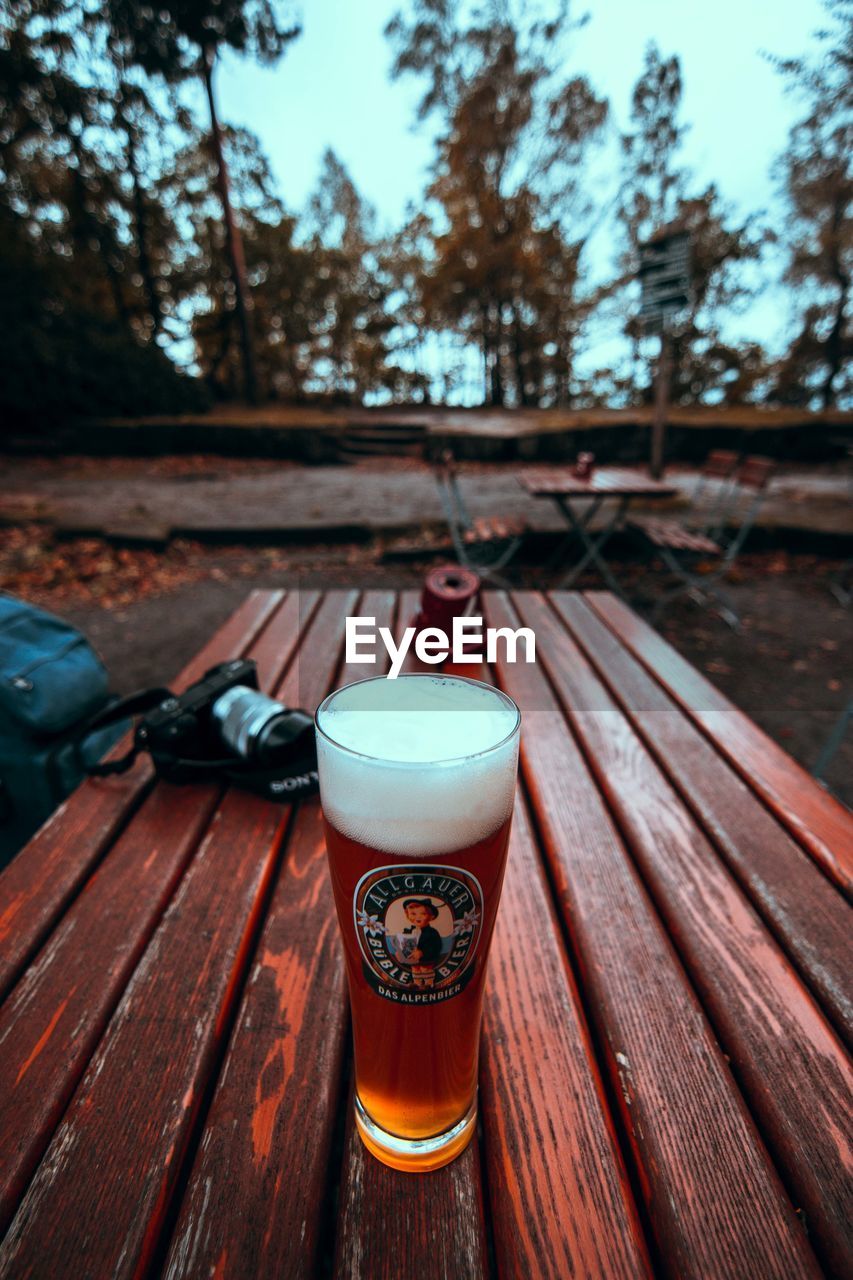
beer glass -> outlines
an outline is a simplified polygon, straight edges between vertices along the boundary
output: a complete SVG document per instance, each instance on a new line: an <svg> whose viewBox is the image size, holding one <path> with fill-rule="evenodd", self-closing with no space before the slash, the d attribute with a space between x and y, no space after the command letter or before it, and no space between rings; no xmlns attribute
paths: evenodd
<svg viewBox="0 0 853 1280"><path fill-rule="evenodd" d="M324 700L316 714L319 777L330 872L345 951L354 1036L356 1125L366 1147L384 1163L406 1171L429 1171L448 1163L465 1149L475 1129L479 1037L487 956L504 875L517 769L521 714L512 700L494 687L460 677L428 674L364 680L343 687Z"/></svg>

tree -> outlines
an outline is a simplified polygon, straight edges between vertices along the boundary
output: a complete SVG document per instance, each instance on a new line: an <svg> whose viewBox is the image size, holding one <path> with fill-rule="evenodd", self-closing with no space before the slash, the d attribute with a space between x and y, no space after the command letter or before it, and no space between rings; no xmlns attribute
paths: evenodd
<svg viewBox="0 0 853 1280"><path fill-rule="evenodd" d="M227 233L216 185L218 162L207 136L192 134L176 156L170 173L162 175L157 193L169 207L179 207L190 235L184 236L171 265L176 290L191 303L193 311L192 331L203 376L217 395L237 399L245 388L243 335L239 312L235 304L235 284L227 250ZM278 225L284 217L283 205L274 191L273 179L257 138L245 129L223 129L223 154L231 179L233 225L247 249L265 227ZM246 283L255 295L259 279L258 270L250 255ZM255 369L259 387L268 388L269 382Z"/></svg>
<svg viewBox="0 0 853 1280"><path fill-rule="evenodd" d="M757 347L747 343L741 348L725 343L722 337L722 322L745 307L754 292L744 268L759 263L769 236L767 229L750 219L741 223L733 222L715 186L711 184L700 196L679 200L676 212L676 224L690 233L691 254L692 303L672 333L673 384L672 394L674 402L691 403L710 398L729 398L733 384L756 386L761 376L757 371L751 381L747 377L747 369L755 366ZM726 359L719 359L725 350Z"/></svg>
<svg viewBox="0 0 853 1280"><path fill-rule="evenodd" d="M234 180L235 208L245 246L248 279L252 290L259 382L270 395L295 399L317 396L359 402L372 393L417 390L420 381L394 362L389 335L398 323L390 298L398 283L393 268L393 249L376 236L373 211L361 197L347 171L332 151L324 156L319 183L302 220L287 214L272 192L271 179L256 138L242 130L228 130L225 139L228 166ZM217 267L222 228L215 201L210 200L210 169L213 161L208 147L197 145L183 153L174 180L192 211L193 247L184 264L187 280L195 278L200 305L192 325L198 358L206 379L218 395L232 397L239 385L239 337L230 300L231 278Z"/></svg>
<svg viewBox="0 0 853 1280"><path fill-rule="evenodd" d="M387 27L396 53L393 74L416 73L427 81L419 116L437 115L442 122L432 180L427 192L431 216L430 250L420 287L422 309L436 327L448 326L478 345L482 353L486 400L493 405L565 401L570 393L575 342L589 305L579 292L579 260L591 228L592 203L583 178L583 161L607 119L607 106L583 76L563 77L564 40L571 29L565 5L545 20L536 5L489 0L467 20L461 6L449 0L414 0L410 19L399 13Z"/></svg>
<svg viewBox="0 0 853 1280"><path fill-rule="evenodd" d="M7 195L15 215L24 219L31 235L63 257L78 274L77 291L81 300L91 294L108 293L102 304L141 341L180 335L168 326L180 300L174 293L171 263L180 252L179 203L161 199L157 189L159 173L170 170L178 138L193 129L187 113L179 108L169 118L143 77L128 62L127 53L101 11L78 6L70 0L14 0L13 25L0 41L0 89L5 127L0 124L0 202Z"/></svg>
<svg viewBox="0 0 853 1280"><path fill-rule="evenodd" d="M147 309L144 325L145 336L157 340L165 331L169 337L169 321L181 299L175 295L171 264L180 251L181 234L178 228L178 201L167 203L158 195L158 176L172 167L177 149L175 137L196 132L189 113L173 100L171 116L156 100L147 79L133 68L133 50L98 9L85 16L93 50L103 47L103 73L98 67L99 85L112 106L112 128L118 140L123 139L123 186L128 187L126 205L128 223L131 228L136 266ZM107 72L112 71L112 83L107 82Z"/></svg>
<svg viewBox="0 0 853 1280"><path fill-rule="evenodd" d="M640 381L643 364L649 370L639 391L648 400L652 395L651 361L642 361L645 329L636 304L636 273L642 243L664 229L688 231L690 238L692 302L671 326L668 337L672 400L686 404L709 398L729 400L733 395L752 395L768 372L756 344L735 345L722 340L722 321L746 304L752 291L744 268L759 261L770 233L752 219L735 224L714 183L698 194L691 193L688 173L678 165L679 150L687 129L680 119L683 80L677 56L664 58L655 44L648 45L643 70L632 91L631 130L623 136L623 182L618 216L623 228L625 250L620 261L617 286L629 290L625 332L631 344L634 382Z"/></svg>
<svg viewBox="0 0 853 1280"><path fill-rule="evenodd" d="M633 130L623 135L622 144L626 170L619 215L625 225L630 252L635 254L639 244L645 240L658 228L674 218L677 202L684 189L684 173L675 167L675 158L686 129L678 120L683 88L680 63L676 55L663 60L656 45L651 42L646 51L644 68L633 89L631 115Z"/></svg>
<svg viewBox="0 0 853 1280"><path fill-rule="evenodd" d="M853 47L853 6L849 0L824 0L832 25L819 34L824 56L813 63L804 58L775 61L792 92L806 100L806 114L792 127L787 146L776 165L776 177L787 206L786 235L789 258L785 278L806 300L800 330L780 368L776 391L781 399L806 404L815 397L824 409L834 405L853 358L853 333L851 329L851 282L853 278Z"/></svg>
<svg viewBox="0 0 853 1280"><path fill-rule="evenodd" d="M68 258L77 257L81 288L113 311L123 326L129 323L132 308L125 285L124 258L126 247L119 233L119 212L122 197L117 170L103 144L103 133L110 121L97 88L78 82L66 65L74 48L74 31L59 33L54 25L65 16L61 5L42 5L18 2L9 12L9 25L3 24L0 42L0 200L13 217L20 220L30 237L46 250Z"/></svg>
<svg viewBox="0 0 853 1280"><path fill-rule="evenodd" d="M214 86L215 63L223 48L252 56L262 63L275 62L301 30L296 23L284 23L273 0L164 0L164 4L139 4L134 0L107 0L111 24L119 40L132 49L134 61L149 74L158 75L173 85L192 75L201 75L209 107L213 153L216 160L216 180L222 207L226 249L233 287L233 303L240 333L245 397L253 403L258 397L255 349L250 314L251 307L242 237L232 206L223 131L219 118Z"/></svg>
<svg viewBox="0 0 853 1280"><path fill-rule="evenodd" d="M7 420L56 425L73 416L199 407L204 399L190 379L179 376L163 352L148 341L147 309L131 227L133 218L120 147L116 147L116 119L111 94L84 65L92 47L77 8L56 0L15 0L0 19L0 320L5 335L4 376L0 383L0 404Z"/></svg>
<svg viewBox="0 0 853 1280"><path fill-rule="evenodd" d="M387 371L389 334L395 323L388 304L392 283L387 273L384 248L377 237L375 211L362 199L345 167L330 149L323 156L319 181L309 204L307 221L308 248L314 253L320 275L326 282L324 317L316 333L315 376L321 378L321 390L336 397L360 399L383 384Z"/></svg>
<svg viewBox="0 0 853 1280"><path fill-rule="evenodd" d="M620 260L618 285L631 287L635 280L641 245L662 227L674 220L678 201L684 195L684 173L676 167L676 156L686 130L679 120L683 84L679 59L675 55L664 60L653 41L646 49L644 67L633 89L630 118L632 127L622 138L623 174L618 216L623 228L625 248ZM625 333L631 345L634 379L639 377L643 325L634 306L626 307Z"/></svg>
<svg viewBox="0 0 853 1280"><path fill-rule="evenodd" d="M401 228L386 237L382 247L382 261L388 283L387 305L393 317L393 326L388 335L389 364L390 376L386 376L385 388L395 400L428 402L432 398L433 378L429 371L432 344L436 340L422 301L421 290L431 243L431 224L426 214L410 207ZM446 332L439 337L442 387L444 401L459 384L463 375L458 359L447 350L451 335Z"/></svg>

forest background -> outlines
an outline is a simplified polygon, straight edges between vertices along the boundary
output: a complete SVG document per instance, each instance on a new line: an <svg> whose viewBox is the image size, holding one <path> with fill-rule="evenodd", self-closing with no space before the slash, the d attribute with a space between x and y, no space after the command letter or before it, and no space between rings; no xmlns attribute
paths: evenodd
<svg viewBox="0 0 853 1280"><path fill-rule="evenodd" d="M167 0L154 6L129 0L9 0L0 17L0 321L5 335L0 410L6 423L200 409L216 400L367 403L450 403L533 408L637 405L651 398L657 340L639 325L636 274L639 244L664 227L686 228L691 235L694 293L673 331L673 402L849 408L853 399L853 173L853 2L824 0L821 26L798 58L773 52L778 32L768 20L765 55L797 108L785 147L767 159L767 206L743 212L716 182L698 181L692 168L680 57L651 40L641 51L627 120L616 121L611 105L577 60L578 34L593 17L561 0L407 0L386 25L389 74L415 89L412 126L429 136L432 155L424 190L394 227L377 216L334 151L325 150L315 191L299 212L290 206L255 135L220 118L216 84L225 58L286 70L288 56L313 14L277 0ZM784 295L791 319L783 346L733 335L732 322L769 283ZM603 272L589 260L604 234L610 247ZM365 76L385 75L386 67L364 67Z"/></svg>

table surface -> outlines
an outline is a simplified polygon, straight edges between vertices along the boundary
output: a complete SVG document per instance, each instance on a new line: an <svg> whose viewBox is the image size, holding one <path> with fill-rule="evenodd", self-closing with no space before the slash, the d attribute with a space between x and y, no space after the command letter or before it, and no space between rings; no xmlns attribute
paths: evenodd
<svg viewBox="0 0 853 1280"><path fill-rule="evenodd" d="M494 675L524 710L522 766L506 881L490 961L481 1056L481 1135L459 1160L430 1176L395 1174L365 1154L353 1130L345 979L316 800L291 810L233 790L155 784L145 759L124 776L85 782L1 876L0 1128L2 1151L0 1274L7 1277L374 1277L591 1276L792 1277L851 1273L850 957L851 816L627 607L605 593L485 595L489 624L535 629L536 665L498 663ZM399 628L416 612L413 592L254 593L180 676L185 685L215 661L246 653L257 661L264 685L290 702L313 707L331 686L377 670L341 667L344 616L358 612Z"/></svg>
<svg viewBox="0 0 853 1280"><path fill-rule="evenodd" d="M618 498L642 497L650 499L672 497L678 493L678 489L671 484L656 480L637 468L598 467L586 478L577 477L572 466L561 467L529 468L518 473L518 481L532 496L565 497L587 497L598 498L610 496Z"/></svg>

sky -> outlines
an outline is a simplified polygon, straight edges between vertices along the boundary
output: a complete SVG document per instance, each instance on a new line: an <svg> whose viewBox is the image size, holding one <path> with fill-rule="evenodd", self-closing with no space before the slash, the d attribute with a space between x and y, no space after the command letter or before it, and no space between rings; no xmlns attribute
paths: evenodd
<svg viewBox="0 0 853 1280"><path fill-rule="evenodd" d="M814 33L824 22L821 0L592 0L576 11L590 13L589 22L573 36L571 73L582 71L609 100L616 129L628 127L630 96L649 40L656 41L663 55L679 54L683 79L682 120L690 126L681 157L700 189L714 180L736 216L778 208L769 169L803 107L784 91L782 81L762 52L791 57L814 47ZM222 118L251 129L261 140L287 208L300 210L317 181L322 153L330 146L346 165L359 190L376 208L382 228L400 224L408 204L418 204L432 156L431 125L415 126L415 108L422 88L414 78L390 81L391 48L382 32L400 0L303 0L303 34L272 69L226 55L217 74ZM752 337L778 350L790 335L793 313L790 297L768 280L746 313L729 321L729 337ZM618 249L605 229L592 249L589 272L604 277ZM606 349L590 354L594 365L606 359ZM778 273L779 263L768 260L765 275Z"/></svg>

